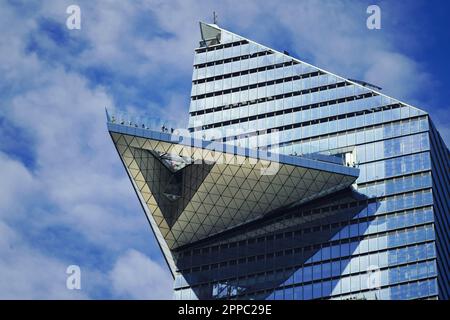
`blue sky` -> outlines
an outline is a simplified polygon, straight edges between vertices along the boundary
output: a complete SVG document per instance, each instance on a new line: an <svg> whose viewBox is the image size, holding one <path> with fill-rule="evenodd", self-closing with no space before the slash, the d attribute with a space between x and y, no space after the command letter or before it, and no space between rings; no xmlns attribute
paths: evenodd
<svg viewBox="0 0 450 320"><path fill-rule="evenodd" d="M193 51L199 41L198 20L211 21L212 11L218 12L219 23L222 27L279 50L286 50L298 58L348 78L363 79L381 86L384 92L429 112L448 145L450 141L449 91L446 87L450 80L449 4L445 1L264 1L196 1L40 1L9 0L0 2L0 25L2 32L0 43L0 221L0 298L76 299L109 298L170 298L172 283L163 259L106 130L104 108L171 119L184 126L187 121ZM366 7L371 4L379 4L382 15L382 30L367 30L366 25ZM73 264L79 265L82 273L82 290L66 290L66 267ZM81 30L67 30L66 25L66 7L77 3L81 9Z"/></svg>

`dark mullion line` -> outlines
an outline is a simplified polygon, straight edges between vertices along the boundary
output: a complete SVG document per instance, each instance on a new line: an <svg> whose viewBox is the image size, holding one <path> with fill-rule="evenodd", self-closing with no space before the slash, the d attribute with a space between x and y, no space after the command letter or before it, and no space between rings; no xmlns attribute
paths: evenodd
<svg viewBox="0 0 450 320"><path fill-rule="evenodd" d="M244 91L251 89L259 88L281 83L290 82L303 79L308 78L316 77L325 74L320 71L315 71L313 72L307 73L300 75L298 75L271 80L263 82L253 83L255 84L241 86L222 90L215 91L207 93L191 96L191 100L197 100L209 97L219 96L230 93ZM313 87L314 88L304 89L305 90L309 90L317 87ZM324 86L320 86L316 88L325 87Z"/></svg>

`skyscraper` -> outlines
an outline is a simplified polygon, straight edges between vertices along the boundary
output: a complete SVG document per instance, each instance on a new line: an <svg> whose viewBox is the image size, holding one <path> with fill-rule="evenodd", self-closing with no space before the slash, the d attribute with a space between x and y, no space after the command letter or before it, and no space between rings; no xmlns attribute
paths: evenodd
<svg viewBox="0 0 450 320"><path fill-rule="evenodd" d="M380 88L362 81L346 79L290 56L288 52L279 52L211 24L200 23L201 39L195 55L188 131L171 130L163 123L160 130L153 130L146 125L108 116L108 129L175 280L174 295L177 299L449 299L449 222L450 153L427 112L382 94Z"/></svg>

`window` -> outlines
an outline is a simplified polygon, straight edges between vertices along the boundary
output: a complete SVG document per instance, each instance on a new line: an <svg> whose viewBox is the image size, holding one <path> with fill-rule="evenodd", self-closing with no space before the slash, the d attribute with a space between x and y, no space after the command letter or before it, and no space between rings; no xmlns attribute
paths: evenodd
<svg viewBox="0 0 450 320"><path fill-rule="evenodd" d="M350 290L350 277L345 277L340 280L341 284L341 293L348 293Z"/></svg>
<svg viewBox="0 0 450 320"><path fill-rule="evenodd" d="M303 267L303 282L307 282L312 280L312 267L310 266L305 266L307 267Z"/></svg>
<svg viewBox="0 0 450 320"><path fill-rule="evenodd" d="M313 295L312 290L312 285L310 284L308 285L303 286L303 296L305 300L309 300L312 299Z"/></svg>

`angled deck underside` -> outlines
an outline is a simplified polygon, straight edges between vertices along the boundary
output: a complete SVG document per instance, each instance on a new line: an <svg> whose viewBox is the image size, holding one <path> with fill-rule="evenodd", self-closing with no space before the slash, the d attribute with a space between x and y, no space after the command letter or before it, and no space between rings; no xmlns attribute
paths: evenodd
<svg viewBox="0 0 450 320"><path fill-rule="evenodd" d="M315 165L310 167L277 162L276 174L261 174L271 161L252 158L246 155L206 150L202 148L183 145L167 139L158 139L158 135L147 137L132 135L117 130L120 126L115 125L116 131L110 129L110 133L118 152L135 187L166 243L170 250L208 237L262 217L275 210L284 207L301 204L348 187L356 180L358 174L329 170L339 165L324 165L324 170L320 169L317 161L306 160Z"/></svg>

